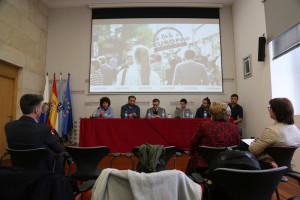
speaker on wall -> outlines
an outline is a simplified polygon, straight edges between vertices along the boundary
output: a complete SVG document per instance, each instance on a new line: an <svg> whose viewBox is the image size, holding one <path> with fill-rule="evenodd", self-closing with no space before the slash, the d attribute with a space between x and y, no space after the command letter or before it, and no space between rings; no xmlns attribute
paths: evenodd
<svg viewBox="0 0 300 200"><path fill-rule="evenodd" d="M258 51L258 61L262 61L261 62L265 61L265 51L266 37L264 36L260 37L259 36Z"/></svg>

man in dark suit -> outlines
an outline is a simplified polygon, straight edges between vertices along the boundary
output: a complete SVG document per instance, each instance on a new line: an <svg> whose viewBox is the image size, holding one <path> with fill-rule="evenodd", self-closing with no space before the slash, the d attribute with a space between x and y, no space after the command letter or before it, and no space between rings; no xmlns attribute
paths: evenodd
<svg viewBox="0 0 300 200"><path fill-rule="evenodd" d="M22 150L26 149L41 148L45 148L49 149L49 166L53 162L54 156L53 152L56 153L60 153L65 152L64 148L58 143L55 137L51 132L50 126L38 122L42 109L42 102L44 98L40 95L30 94L26 94L21 97L20 102L20 107L22 111L23 115L17 120L9 122L5 125L5 130L8 146L9 148ZM59 173L64 173L64 158L62 157L56 160L56 167L55 171Z"/></svg>
<svg viewBox="0 0 300 200"><path fill-rule="evenodd" d="M185 55L185 61L177 64L175 70L173 80L173 85L209 85L209 81L207 72L205 66L202 64L194 61L195 56L195 52L194 51L189 49L190 50L186 50Z"/></svg>
<svg viewBox="0 0 300 200"><path fill-rule="evenodd" d="M147 110L145 118L164 118L166 117L166 113L164 108L159 107L160 103L160 100L158 99L153 99L153 102L152 100L153 107L152 107L148 109Z"/></svg>

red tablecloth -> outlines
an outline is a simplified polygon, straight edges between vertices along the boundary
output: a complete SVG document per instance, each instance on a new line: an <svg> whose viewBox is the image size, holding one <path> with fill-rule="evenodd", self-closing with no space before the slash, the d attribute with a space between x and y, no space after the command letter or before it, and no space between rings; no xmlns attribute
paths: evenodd
<svg viewBox="0 0 300 200"><path fill-rule="evenodd" d="M106 146L110 148L111 152L131 152L132 148L146 143L151 144L158 144L166 146L175 146L180 149L185 150L189 150L190 141L195 132L196 127L205 121L211 120L209 119L201 119L197 118L189 119L178 119L180 118L172 119L116 119L86 118L82 118L80 122L80 139L79 144L81 147Z"/></svg>

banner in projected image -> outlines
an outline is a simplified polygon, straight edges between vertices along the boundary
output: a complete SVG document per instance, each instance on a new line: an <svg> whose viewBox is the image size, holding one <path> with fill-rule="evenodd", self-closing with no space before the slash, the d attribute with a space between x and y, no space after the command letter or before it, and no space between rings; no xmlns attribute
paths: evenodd
<svg viewBox="0 0 300 200"><path fill-rule="evenodd" d="M221 57L221 49L219 19L182 19L174 18L170 19L164 18L146 18L142 19L93 19L92 26L91 57L90 80L89 92L94 93L103 92L107 93L114 92L120 93L133 92L223 92Z"/></svg>

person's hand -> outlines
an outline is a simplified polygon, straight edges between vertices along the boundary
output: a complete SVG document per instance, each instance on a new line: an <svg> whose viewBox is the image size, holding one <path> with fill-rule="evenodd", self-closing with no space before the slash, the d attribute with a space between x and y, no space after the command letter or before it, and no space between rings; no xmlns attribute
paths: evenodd
<svg viewBox="0 0 300 200"><path fill-rule="evenodd" d="M132 113L132 117L135 118L137 117L137 114L136 113Z"/></svg>
<svg viewBox="0 0 300 200"><path fill-rule="evenodd" d="M154 115L154 118L161 118L161 116L159 115Z"/></svg>
<svg viewBox="0 0 300 200"><path fill-rule="evenodd" d="M100 117L104 117L104 111L101 111L100 113Z"/></svg>

